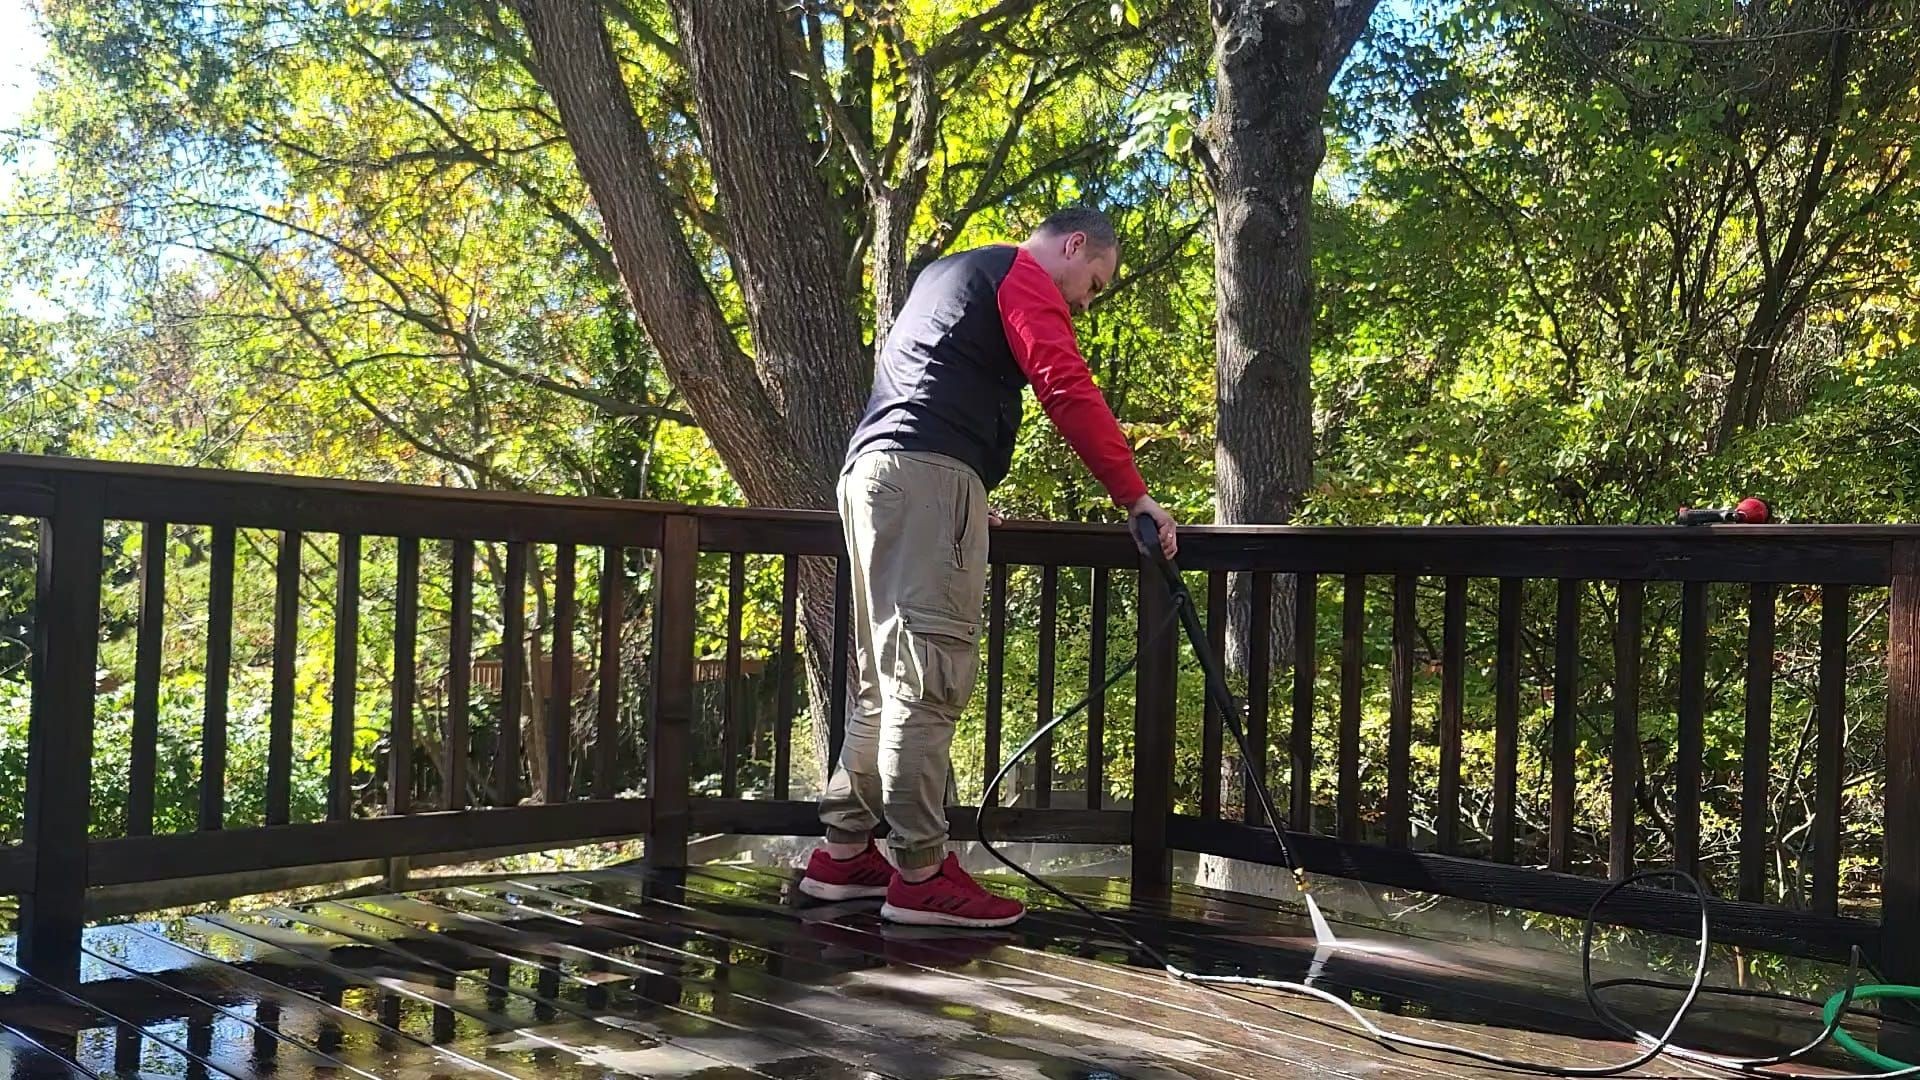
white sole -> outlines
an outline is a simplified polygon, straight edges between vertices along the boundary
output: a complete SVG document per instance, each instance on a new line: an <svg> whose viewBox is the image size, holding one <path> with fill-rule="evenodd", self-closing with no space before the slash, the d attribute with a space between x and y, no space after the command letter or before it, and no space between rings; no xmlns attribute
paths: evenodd
<svg viewBox="0 0 1920 1080"><path fill-rule="evenodd" d="M827 901L838 901L884 897L888 890L886 885L875 886L839 885L823 882L803 876L798 885L801 892L816 899Z"/></svg>
<svg viewBox="0 0 1920 1080"><path fill-rule="evenodd" d="M995 919L968 918L945 913L898 907L885 903L880 910L881 917L888 921L904 925L948 927L982 929L1005 927L1018 921L1025 915L1024 911L1008 916Z"/></svg>

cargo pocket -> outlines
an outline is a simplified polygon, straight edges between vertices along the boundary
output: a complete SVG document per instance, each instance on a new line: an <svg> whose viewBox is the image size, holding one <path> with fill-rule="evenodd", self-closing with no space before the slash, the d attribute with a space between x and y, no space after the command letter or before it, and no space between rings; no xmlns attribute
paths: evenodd
<svg viewBox="0 0 1920 1080"><path fill-rule="evenodd" d="M903 697L907 700L921 702L944 711L958 711L963 709L974 687L978 666L978 623L922 609L902 608L900 613L904 647L897 652L897 675Z"/></svg>

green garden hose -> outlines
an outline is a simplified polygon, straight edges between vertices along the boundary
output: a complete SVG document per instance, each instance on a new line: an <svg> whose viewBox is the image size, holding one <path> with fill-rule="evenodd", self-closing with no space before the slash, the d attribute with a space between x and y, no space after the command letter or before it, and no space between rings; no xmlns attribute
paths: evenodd
<svg viewBox="0 0 1920 1080"><path fill-rule="evenodd" d="M1846 1049L1857 1058L1876 1067L1889 1070L1913 1069L1917 1066L1884 1055L1863 1046L1842 1027L1835 1027L1832 1035L1834 1042ZM1875 998L1909 1000L1920 1000L1920 987L1894 984L1865 984L1853 988L1852 997L1855 1001ZM1845 992L1833 994L1823 1008L1823 1020L1831 1024L1844 1004Z"/></svg>

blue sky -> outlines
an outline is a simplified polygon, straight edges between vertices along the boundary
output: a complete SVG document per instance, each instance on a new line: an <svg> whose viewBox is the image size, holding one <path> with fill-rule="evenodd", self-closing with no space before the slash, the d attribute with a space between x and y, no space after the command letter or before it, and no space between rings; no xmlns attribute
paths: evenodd
<svg viewBox="0 0 1920 1080"><path fill-rule="evenodd" d="M0 0L0 127L13 128L30 103L37 84L34 68L44 55L44 42L36 30L33 17L25 0Z"/></svg>
<svg viewBox="0 0 1920 1080"><path fill-rule="evenodd" d="M0 0L0 130L15 129L29 106L38 87L38 79L34 69L44 56L45 44L37 30L26 0ZM45 303L22 288L16 286L7 298L13 310L44 315L53 314ZM13 191L15 164L0 159L0 203Z"/></svg>

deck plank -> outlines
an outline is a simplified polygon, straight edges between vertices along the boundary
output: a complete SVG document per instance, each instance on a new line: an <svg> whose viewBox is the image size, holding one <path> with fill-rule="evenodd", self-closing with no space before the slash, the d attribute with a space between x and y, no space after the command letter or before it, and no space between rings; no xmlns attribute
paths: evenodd
<svg viewBox="0 0 1920 1080"><path fill-rule="evenodd" d="M1303 1032L1268 1032L1278 1038L1247 1039L1244 1023L1219 1020L1215 1011L1166 1009L1153 997L1018 968L1002 960L1012 936L984 937L974 932L928 931L887 926L874 918L872 901L812 909L827 917L812 921L788 918L775 913L719 912L695 905L666 910L656 899L624 917L629 924L680 923L711 940L733 943L751 937L762 943L750 946L785 964L794 978L813 976L793 965L809 962L808 947L819 948L819 955L849 957L868 982L879 982L879 994L856 978L843 985L876 1008L902 1004L886 996L905 987L926 996L917 1008L960 1000L997 1019L1005 1015L1040 1016L1067 1031L1082 1032L1101 1024L1104 1038L1141 1041L1182 1040L1199 1043L1182 1055L1192 1068L1224 1068L1215 1062L1260 1059L1258 1072L1278 1064L1316 1076L1374 1075L1384 1067L1371 1047L1361 1047L1344 1067L1337 1055L1356 1049ZM572 903L597 906L604 917L620 894L606 892L606 882L577 882L573 885L599 891L599 897L573 896ZM528 888L519 902L562 902L566 894ZM1386 1072L1409 1076L1401 1062L1385 1062ZM1162 993L1173 984L1158 979Z"/></svg>
<svg viewBox="0 0 1920 1080"><path fill-rule="evenodd" d="M1079 1059L1080 1066L1095 1073L1121 1068L1123 1075L1148 1077L1185 1075L1172 1067L1178 1062L1142 1056L1120 1061L1074 1052L1068 1042L1036 1025L1026 1025L972 1004L995 1028L1012 1029L997 1037L979 1028L947 1046L912 1050L895 1059L903 1064L957 1056L962 1061L979 1066L983 1075L1045 1076L1055 1061ZM942 1007L957 1003L952 996L929 1002L919 995L902 992L883 1002L840 1002L837 1008L816 1008L810 1012L782 1010L784 1017L807 1016L808 1022L790 1035L798 1044L806 1045L819 1016L871 1017L884 1012L938 1016ZM714 963L712 1008L735 1007L744 997L763 1007L774 1003L761 986L742 991L738 984L751 982L753 974L732 958ZM430 925L433 919L451 920L476 914L455 895L439 893L426 896L458 906L434 908L424 900L398 901L388 898L357 902L360 908L381 907L411 913L414 926ZM552 946L536 935L496 926L492 945L478 947L523 950L530 956L546 955ZM758 1015L737 1017L764 1032L793 1029L794 1019L785 1018L782 1027L774 1027L764 1007ZM665 931L668 937L681 936L681 928L663 920L650 927L655 934ZM701 963L699 954L684 949L681 956L689 965ZM619 948L603 950L602 955L624 959ZM1009 1035L1025 1034L1026 1045ZM1035 1040L1044 1043L1038 1050L1031 1045ZM658 944L649 938L642 945ZM560 959L563 969L572 964ZM939 1055L929 1058L928 1049Z"/></svg>
<svg viewBox="0 0 1920 1080"><path fill-rule="evenodd" d="M1520 940L1479 940L1440 923L1424 935L1350 921L1339 932L1362 950L1318 951L1300 914L1275 901L1180 884L1166 897L1132 897L1124 880L1066 876L1055 883L1099 914L1094 918L1023 882L989 879L1030 906L1025 921L997 933L890 926L878 918L876 900L823 905L798 895L795 869L728 863L660 873L635 866L432 884L403 896L355 895L276 908L88 929L78 983L56 987L24 975L0 942L0 1080L15 1076L147 1080L612 1080L617 1077L812 1080L1105 1077L1252 1080L1277 1075L1363 1080L1470 1080L1507 1075L1460 1059L1387 1049L1352 1029L1350 1018L1325 1002L1261 990L1222 991L1172 979L1105 920L1114 920L1189 970L1300 979L1361 1006L1389 1029L1519 1058L1566 1065L1622 1060L1633 1052L1592 1021L1570 956ZM1684 1041L1732 1053L1763 1052L1803 1040L1819 1026L1807 1010L1707 997L1683 1029ZM1624 989L1609 999L1644 1025L1659 1026L1676 994ZM1850 1069L1839 1053L1821 1053L1812 1066ZM1672 1061L1632 1075L1674 1075ZM1854 1024L1871 1041L1874 1023Z"/></svg>
<svg viewBox="0 0 1920 1080"><path fill-rule="evenodd" d="M1161 935L1156 944L1187 969L1207 973L1256 973L1279 978L1311 978L1314 985L1350 996L1357 990L1381 999L1378 1003L1403 1014L1395 1019L1403 1026L1426 1026L1435 1030L1409 1032L1433 1037L1437 1032L1481 1049L1570 1063L1632 1056L1623 1046L1577 1043L1568 1049L1505 1037L1496 1029L1473 1030L1434 1021L1425 1002L1387 997L1372 979L1354 980L1337 959L1314 971L1312 949L1281 963L1245 942L1224 940L1195 951ZM1129 955L1130 947L1109 931L1074 921L1055 920L1041 907L1020 924L1032 952L1080 939L1097 959L1082 970L1104 980L1130 980L1129 991L1150 1001L1178 1000L1196 1014L1213 1015L1227 1008L1227 998L1215 990L1169 980L1143 955ZM1304 1021L1330 1032L1351 1023L1331 1007L1310 1000L1255 991L1234 990L1236 996L1260 998L1247 1009L1227 1009L1236 1024L1255 1027L1263 1040L1298 1038L1296 1025L1275 1026L1275 1017ZM1405 1068L1407 1055L1385 1050L1369 1040L1345 1032L1344 1051L1374 1060L1369 1067ZM1445 1058L1419 1065L1421 1075L1478 1075L1472 1067ZM1032 963L996 953L996 961L1015 970L1031 970ZM1134 931L1152 941L1157 931L1135 921ZM1119 912L1121 918L1134 922L1130 913ZM733 868L715 874L740 872Z"/></svg>
<svg viewBox="0 0 1920 1080"><path fill-rule="evenodd" d="M690 1058L700 1064L702 1078L761 1076L757 1071L739 1069L664 1042L625 1023L604 1023L563 1014L531 989L543 979L526 979L503 964L483 978L456 972L324 930L281 910L267 915L225 915L208 919L233 931L323 964L331 971L372 990L390 990L399 1000L428 1007L437 1006L481 1022L498 1033L489 1050L519 1057L539 1075L578 1080L632 1076L679 1075L687 1071ZM392 1006L398 1021L399 1003Z"/></svg>
<svg viewBox="0 0 1920 1080"><path fill-rule="evenodd" d="M833 990L791 980L795 972L782 963L757 963L756 950L661 922L649 922L626 934L605 925L570 919L534 904L518 905L467 889L419 898L399 899L384 897L356 903L401 912L415 920L461 916L487 928L473 931L496 947L538 956L558 951L605 958L614 963L648 965L664 959L687 965L683 981L691 988L713 994L712 1007L742 1022L761 1022L770 1013L782 1027L791 1027L798 1017L826 1045L884 1048L890 1071L904 1075L951 1075L953 1061L978 1067L984 1075L1003 1075L1009 1058L1006 1047L991 1045L992 1036L949 1018L921 1014L932 1011L852 1009L833 999ZM840 969L824 966L806 973L824 981L844 973ZM1037 1068L1052 1059L1033 1053L1029 1062Z"/></svg>
<svg viewBox="0 0 1920 1080"><path fill-rule="evenodd" d="M1598 1028L1575 984L1549 978L1511 983L1480 981L1478 953L1446 959L1446 950L1425 943L1396 957L1327 955L1313 983L1348 997L1363 993L1374 1008L1399 1014L1379 1020L1391 1028L1524 1059L1575 1065L1630 1058L1635 1051ZM1142 908L1105 911L1130 923L1135 932L1157 944L1188 969L1216 973L1253 972L1279 978L1297 977L1314 962L1310 931L1298 923L1276 940L1249 931L1243 914L1223 923L1187 909L1178 919L1153 918L1154 902L1142 901ZM1753 1003L1708 997L1697 1004L1682 1032L1688 1042L1733 1054L1762 1054L1803 1040L1818 1032L1818 1020L1786 1010L1754 1010ZM1020 926L1043 942L1091 933L1082 915L1062 911L1056 900L1042 892L995 882L1035 907ZM1608 1000L1644 1026L1662 1026L1678 997L1662 991L1614 990ZM790 880L781 873L746 867L704 867L694 873L722 880L752 878L764 885ZM1133 969L1132 977L1200 997L1210 1008L1220 1009L1220 995L1196 986L1170 983L1156 972ZM1285 1013L1315 1021L1348 1023L1331 1010L1297 998L1284 997ZM1832 1050L1810 1062L1844 1070L1850 1067L1843 1053ZM1082 894L1097 910L1112 899ZM1663 1075L1672 1069L1655 1064L1640 1074ZM1105 947L1119 951L1122 942L1113 937ZM1107 962L1107 973L1129 971ZM1858 1029L1870 1034L1873 1025L1863 1021Z"/></svg>

